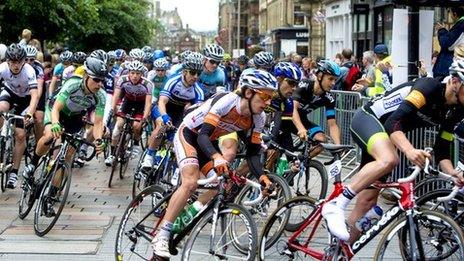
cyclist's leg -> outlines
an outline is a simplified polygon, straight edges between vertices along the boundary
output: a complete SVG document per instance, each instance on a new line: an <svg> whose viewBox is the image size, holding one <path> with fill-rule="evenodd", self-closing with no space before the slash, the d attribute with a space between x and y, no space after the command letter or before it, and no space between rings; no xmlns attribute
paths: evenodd
<svg viewBox="0 0 464 261"><path fill-rule="evenodd" d="M135 141L139 141L141 136L142 126L140 122L134 121L133 126L134 133L134 137ZM139 118L137 114L135 118L141 120L143 116L141 114Z"/></svg>
<svg viewBox="0 0 464 261"><path fill-rule="evenodd" d="M116 146L120 135L121 135L123 124L124 126L124 119L122 118L118 118L117 117L116 122L112 135L111 146L111 155L114 155L115 153Z"/></svg>
<svg viewBox="0 0 464 261"><path fill-rule="evenodd" d="M46 91L44 91L44 86L40 97L39 100L36 111L34 114L34 129L35 133L34 133L36 140L37 141L41 138L44 132L44 115L45 109L46 95Z"/></svg>
<svg viewBox="0 0 464 261"><path fill-rule="evenodd" d="M0 94L0 112L6 112L10 110L11 98L12 100L10 92L6 89L3 89ZM3 119L4 118L0 117L0 126L4 125L3 124Z"/></svg>
<svg viewBox="0 0 464 261"><path fill-rule="evenodd" d="M16 120L16 126L14 135L15 141L13 151L13 167L10 173L10 178L8 182L10 188L14 188L16 186L17 176L21 161L22 157L23 157L26 146L26 132L24 128L24 122L21 120ZM30 100L30 96L20 97L16 96L12 96L12 101L15 105L15 110L18 114L24 111L28 107Z"/></svg>
<svg viewBox="0 0 464 261"><path fill-rule="evenodd" d="M325 142L326 138L323 131L321 127L313 122L307 121L307 125L304 126L307 127L308 131L308 137L312 139L321 142ZM316 146L310 153L310 157L313 158L315 157L322 152L323 149L322 146Z"/></svg>

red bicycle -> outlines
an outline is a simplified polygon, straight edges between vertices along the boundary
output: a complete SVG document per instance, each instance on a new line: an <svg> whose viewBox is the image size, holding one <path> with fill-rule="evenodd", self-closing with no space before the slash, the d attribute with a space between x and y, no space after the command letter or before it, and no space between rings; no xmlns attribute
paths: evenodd
<svg viewBox="0 0 464 261"><path fill-rule="evenodd" d="M415 167L413 173L407 177L391 183L377 183L373 185L377 188L397 188L402 192L397 204L387 211L383 215L377 223L364 233L351 245L338 239L329 233L322 218L321 211L324 204L342 193L343 187L340 176L342 168L332 168L328 171L334 179L334 191L327 199L319 201L309 197L298 197L291 199L275 210L269 218L260 236L258 256L259 260L275 260L284 258L295 259L302 259L308 256L318 260L349 260L380 233L384 231L375 253L374 260L382 260L386 258L396 260L464 260L464 238L460 227L450 217L435 211L416 209L413 190L416 176L422 171L419 167ZM324 148L332 153L334 157L332 162L336 163L340 161L340 156L345 146L321 144ZM298 225L296 231L288 231L286 225L287 221Z"/></svg>

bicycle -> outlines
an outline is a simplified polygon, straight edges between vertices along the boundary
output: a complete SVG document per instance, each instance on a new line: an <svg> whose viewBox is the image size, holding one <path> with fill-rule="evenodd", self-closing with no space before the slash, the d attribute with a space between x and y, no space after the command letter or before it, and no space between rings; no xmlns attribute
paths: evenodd
<svg viewBox="0 0 464 261"><path fill-rule="evenodd" d="M127 169L128 165L130 159L133 155L134 139L133 122L140 122L140 120L132 117L132 112L131 114L127 114L123 116L115 115L124 119L124 124L122 128L123 129L119 137L115 153L115 159L112 165L110 176L108 183L108 186L110 189L113 178L113 176L119 164L119 176L121 180L124 179L124 175Z"/></svg>
<svg viewBox="0 0 464 261"><path fill-rule="evenodd" d="M174 132L176 131L175 127L171 127L163 126L160 130L160 132L157 137L163 139L161 145L158 150L157 155L161 157L159 160L148 172L142 171L141 166L144 158L147 152L142 153L136 168L132 185L132 198L134 199L141 191L150 186L155 184L164 185L167 189L178 185L176 181L178 180L179 172L173 148L172 140L166 139L168 132ZM176 176L176 178L172 177Z"/></svg>
<svg viewBox="0 0 464 261"><path fill-rule="evenodd" d="M321 212L323 205L340 194L343 189L341 179L341 171L330 173L334 175L334 192L325 200L317 201L308 197L297 197L285 203L271 215L261 236L258 254L259 260L270 259L283 256L293 258L301 252L319 260L349 260L376 236L382 231L387 229L381 238L375 253L374 260L383 260L384 255L388 253L388 258L412 260L439 260L445 257L438 252L437 256L426 256L427 251L440 250L446 243L452 251L448 251L446 258L456 254L461 261L464 256L464 238L458 225L449 217L439 212L426 210L417 210L413 196L414 180L422 170L415 166L413 173L407 177L391 183L375 183L375 188L397 188L401 190L402 194L397 204L383 214L380 220L368 230L364 232L351 246L330 235L326 236L327 230L319 226L322 220ZM279 221L285 219L288 214L289 219L298 218L300 225L297 230L289 235L283 235L286 239L279 239L284 231L285 224ZM335 153L334 158L339 159L341 153ZM330 151L334 152L336 145L332 145ZM304 215L297 216L304 211ZM326 149L326 145L320 144Z"/></svg>
<svg viewBox="0 0 464 261"><path fill-rule="evenodd" d="M41 237L47 234L52 229L59 217L65 205L70 188L72 175L72 166L66 160L70 146L76 151L78 150L83 143L94 148L91 155L85 160L90 161L95 156L96 152L95 145L86 141L84 137L64 132L62 135L62 143L59 147L59 150L54 160L49 162L48 166L49 170L45 174L45 180L41 190L35 210L34 217L34 230L36 234ZM55 214L53 207L57 203L59 204L58 209Z"/></svg>
<svg viewBox="0 0 464 261"><path fill-rule="evenodd" d="M251 215L245 207L230 202L236 194L227 191L236 191L236 188L246 184L258 188L260 184L238 176L233 171L218 178L215 176L197 181L201 189L219 189L218 194L200 210L190 223L178 234L172 235L170 242L170 253L177 256L179 244L186 238L182 256L182 260L200 260L199 256L214 256L221 259L232 258L239 258L249 260L254 260L257 244L256 239L258 234ZM163 217L168 203L174 191L166 191L161 186L155 185L145 189L130 203L123 216L118 230L115 247L115 260L129 260L136 256L149 261L152 254L150 244ZM257 198L243 203L247 205L257 205L262 199L262 193ZM205 244L210 247L202 254L197 243L204 246ZM195 194L189 201L196 201ZM246 245L246 249L235 247ZM204 242L204 239L210 239L209 243ZM222 235L215 235L218 231ZM234 240L238 244L231 244ZM240 220L242 224L237 224ZM219 183L214 184L215 180ZM231 187L230 190L225 189Z"/></svg>
<svg viewBox="0 0 464 261"><path fill-rule="evenodd" d="M0 186L3 193L6 189L6 187L13 165L13 149L15 145L15 129L17 120L23 121L25 117L8 112L1 112L0 115L3 119L3 124L0 133L0 180Z"/></svg>

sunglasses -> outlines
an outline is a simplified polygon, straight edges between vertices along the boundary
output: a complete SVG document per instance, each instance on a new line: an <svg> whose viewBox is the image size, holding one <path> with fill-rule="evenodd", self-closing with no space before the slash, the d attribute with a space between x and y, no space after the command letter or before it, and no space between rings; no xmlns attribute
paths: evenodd
<svg viewBox="0 0 464 261"><path fill-rule="evenodd" d="M103 83L104 81L104 79L98 78L89 77L96 83Z"/></svg>
<svg viewBox="0 0 464 261"><path fill-rule="evenodd" d="M26 58L26 61L30 62L34 62L35 60L35 58Z"/></svg>
<svg viewBox="0 0 464 261"><path fill-rule="evenodd" d="M188 73L192 76L198 75L198 77L201 73L201 71L193 70L187 70Z"/></svg>
<svg viewBox="0 0 464 261"><path fill-rule="evenodd" d="M264 102L268 102L267 101L272 99L274 97L274 93L272 94L268 94L268 93L253 89L255 90L253 90Z"/></svg>
<svg viewBox="0 0 464 261"><path fill-rule="evenodd" d="M219 65L220 63L220 61L216 61L214 60L208 59L209 62L214 65Z"/></svg>
<svg viewBox="0 0 464 261"><path fill-rule="evenodd" d="M156 69L157 72L165 72L167 70L161 69Z"/></svg>
<svg viewBox="0 0 464 261"><path fill-rule="evenodd" d="M298 81L287 78L285 78L285 81L292 87L294 87L298 85Z"/></svg>

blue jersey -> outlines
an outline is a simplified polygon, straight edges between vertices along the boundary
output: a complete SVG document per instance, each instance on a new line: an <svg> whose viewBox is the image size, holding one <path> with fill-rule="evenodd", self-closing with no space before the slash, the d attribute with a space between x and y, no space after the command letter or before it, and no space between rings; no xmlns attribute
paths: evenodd
<svg viewBox="0 0 464 261"><path fill-rule="evenodd" d="M225 75L224 70L218 67L215 71L211 73L206 73L204 70L201 74L199 78L199 81L202 85L205 95L206 98L208 98L212 96L212 95L216 93L216 87L219 86L225 86L226 81L225 79Z"/></svg>
<svg viewBox="0 0 464 261"><path fill-rule="evenodd" d="M64 64L62 63L57 64L54 68L53 72L53 76L56 76L61 77L62 73L63 75L64 68Z"/></svg>
<svg viewBox="0 0 464 261"><path fill-rule="evenodd" d="M192 104L203 101L205 98L204 93L202 89L198 83L196 83L192 86L185 86L182 80L182 74L178 74L178 75L171 77L165 84L163 88L160 93L160 96L165 96L169 98L169 103L180 106L184 106L189 103Z"/></svg>
<svg viewBox="0 0 464 261"><path fill-rule="evenodd" d="M114 90L114 79L118 72L118 69L117 69L113 67L111 71L109 72L105 78L104 84L104 88L107 94L113 94Z"/></svg>

